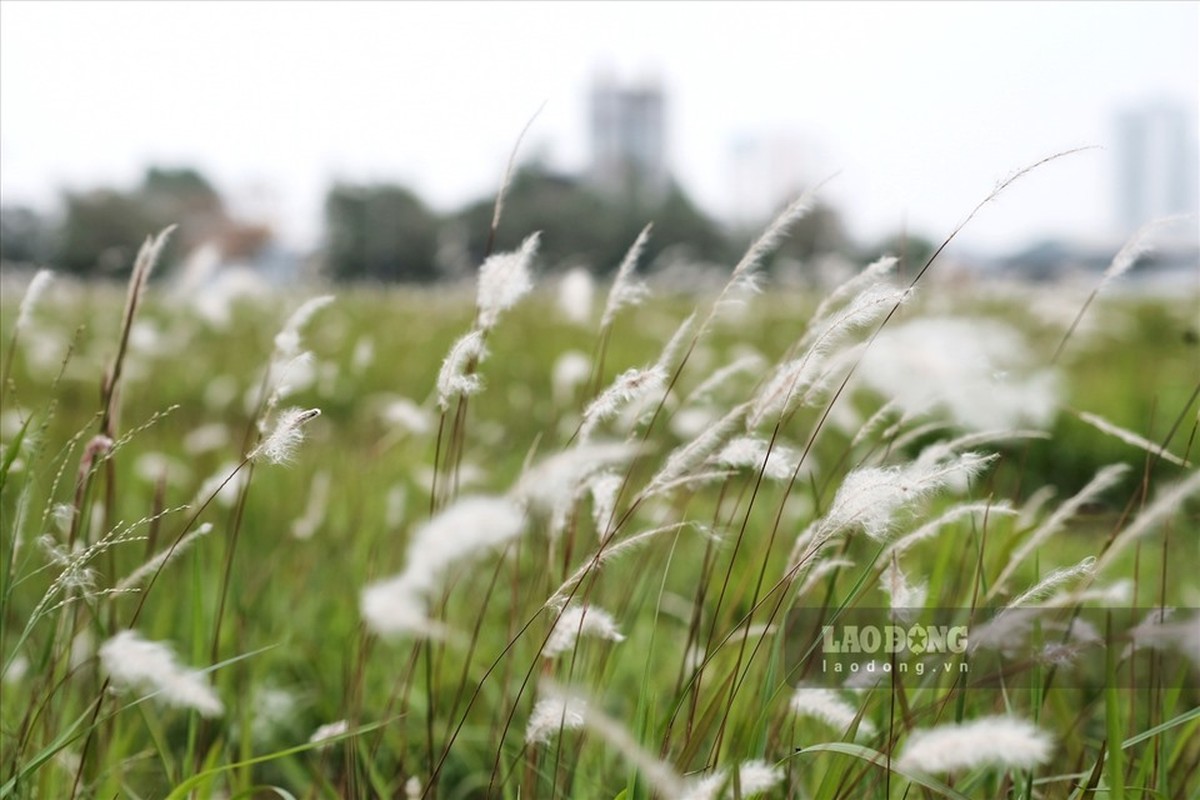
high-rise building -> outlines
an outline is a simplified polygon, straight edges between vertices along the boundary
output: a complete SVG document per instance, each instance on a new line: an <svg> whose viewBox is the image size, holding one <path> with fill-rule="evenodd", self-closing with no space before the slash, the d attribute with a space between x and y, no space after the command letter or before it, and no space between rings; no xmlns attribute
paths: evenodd
<svg viewBox="0 0 1200 800"><path fill-rule="evenodd" d="M1196 141L1191 129L1189 116L1184 106L1164 102L1149 104L1121 112L1116 119L1116 185L1115 208L1117 220L1125 235L1152 220L1170 215L1195 212L1197 205L1197 184Z"/></svg>
<svg viewBox="0 0 1200 800"><path fill-rule="evenodd" d="M664 93L658 81L647 81L631 85L621 85L609 76L601 76L593 83L590 100L591 163L589 176L593 185L610 194L630 195L642 200L654 200L660 198L667 188L669 179L665 161L665 108Z"/></svg>

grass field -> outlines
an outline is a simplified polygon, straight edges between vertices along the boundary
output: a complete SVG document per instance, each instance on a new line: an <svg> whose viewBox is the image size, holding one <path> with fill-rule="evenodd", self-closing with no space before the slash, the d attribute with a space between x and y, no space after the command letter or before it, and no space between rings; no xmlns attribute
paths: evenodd
<svg viewBox="0 0 1200 800"><path fill-rule="evenodd" d="M123 289L55 281L35 304L5 290L1 566L2 797L398 797L1189 798L1200 792L1200 594L1196 451L1198 364L1194 297L1146 298L1104 291L1062 344L1091 288L977 286L940 280L937 265L915 286L880 267L840 289L686 294L662 286L604 316L606 286L565 306L548 278L523 297L526 261L520 253L495 257L479 289L341 289L324 305L311 294L180 295L154 282L131 308ZM1027 630L995 622L1003 646L1038 642L997 676L899 673L900 652L882 683L824 681L800 618L834 626L845 612L908 625L950 609L974 644L940 660L985 664L982 618L1016 608L1045 608ZM1131 634L1108 609L1179 607L1175 615ZM634 284L619 276L617 299Z"/></svg>

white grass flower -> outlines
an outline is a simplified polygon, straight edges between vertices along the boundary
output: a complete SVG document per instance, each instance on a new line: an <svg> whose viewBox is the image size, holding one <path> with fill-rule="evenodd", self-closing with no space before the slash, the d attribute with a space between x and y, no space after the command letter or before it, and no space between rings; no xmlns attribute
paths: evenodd
<svg viewBox="0 0 1200 800"><path fill-rule="evenodd" d="M574 267L564 274L558 283L558 306L564 317L575 324L586 325L592 316L595 287L594 279L589 271L582 267Z"/></svg>
<svg viewBox="0 0 1200 800"><path fill-rule="evenodd" d="M532 745L547 745L560 730L575 730L583 727L585 718L586 702L579 698L550 694L539 699L530 715L525 734L525 742Z"/></svg>
<svg viewBox="0 0 1200 800"><path fill-rule="evenodd" d="M116 686L151 692L157 698L173 706L193 709L207 717L221 716L225 708L203 673L180 665L174 653L168 645L143 639L136 631L124 630L105 642L99 649L100 661Z"/></svg>
<svg viewBox="0 0 1200 800"><path fill-rule="evenodd" d="M412 573L405 571L391 578L368 585L362 592L360 598L360 609L368 628L379 635L394 636L405 634L431 638L443 638L446 633L445 627L429 618L426 581Z"/></svg>
<svg viewBox="0 0 1200 800"><path fill-rule="evenodd" d="M800 687L794 692L789 705L791 711L798 715L817 719L842 732L848 731L859 711L833 689L812 687ZM865 717L858 722L857 737L868 738L874 734L875 726Z"/></svg>
<svg viewBox="0 0 1200 800"><path fill-rule="evenodd" d="M31 280L20 303L14 328L14 335L18 335L23 330L27 328L36 307L40 299L53 280L55 274L49 269L40 269Z"/></svg>
<svg viewBox="0 0 1200 800"><path fill-rule="evenodd" d="M551 380L553 395L556 402L565 403L571 401L578 387L587 381L591 373L591 359L583 353L577 350L570 350L561 354L556 360L553 367Z"/></svg>
<svg viewBox="0 0 1200 800"><path fill-rule="evenodd" d="M361 375L375 362L375 351L374 340L368 336L362 336L355 343L351 358L351 370L356 375Z"/></svg>
<svg viewBox="0 0 1200 800"><path fill-rule="evenodd" d="M806 344L819 332L834 309L848 298L858 296L872 286L880 285L898 262L897 257L885 256L874 262L830 292L820 303L815 311L809 324L809 332L801 342L802 346Z"/></svg>
<svg viewBox="0 0 1200 800"><path fill-rule="evenodd" d="M896 610L908 610L922 608L925 604L927 593L927 587L923 584L910 584L904 571L900 568L898 559L894 557L888 561L881 575L880 584L881 590L889 596L890 608Z"/></svg>
<svg viewBox="0 0 1200 800"><path fill-rule="evenodd" d="M897 540L880 556L889 557L893 555L901 555L918 543L933 538L948 526L962 518L975 514L985 514L989 516L1011 516L1017 513L1006 503L970 503L954 506L938 517Z"/></svg>
<svg viewBox="0 0 1200 800"><path fill-rule="evenodd" d="M487 354L482 331L473 330L455 342L443 363L437 379L438 404L442 411L448 410L451 400L459 396L471 396L483 390L483 381L480 375L468 371L484 359Z"/></svg>
<svg viewBox="0 0 1200 800"><path fill-rule="evenodd" d="M1028 497L1019 510L1015 525L1017 529L1027 529L1033 526L1041 516L1043 506L1057 494L1057 488L1048 484L1040 487Z"/></svg>
<svg viewBox="0 0 1200 800"><path fill-rule="evenodd" d="M191 477L191 472L185 463L164 453L153 451L140 454L134 462L134 471L138 478L149 484L155 484L161 479L170 485L175 486L189 482Z"/></svg>
<svg viewBox="0 0 1200 800"><path fill-rule="evenodd" d="M618 376L611 385L592 402L584 412L579 434L580 442L587 442L598 424L616 415L623 407L662 391L665 387L667 376L665 371L659 364L650 368L640 369L630 369Z"/></svg>
<svg viewBox="0 0 1200 800"><path fill-rule="evenodd" d="M130 574L116 585L116 592L125 592L140 586L145 579L161 571L168 564L184 553L198 540L209 534L213 529L212 523L206 522L189 532L175 544L161 551Z"/></svg>
<svg viewBox="0 0 1200 800"><path fill-rule="evenodd" d="M296 449L304 439L303 426L321 414L321 410L316 408L310 409L291 408L280 412L276 423L270 434L263 439L251 452L248 457L251 460L263 460L272 464L287 464L292 461Z"/></svg>
<svg viewBox="0 0 1200 800"><path fill-rule="evenodd" d="M430 582L446 568L455 563L512 540L525 529L525 514L505 497L469 496L460 499L418 529L409 546L409 570L417 569Z"/></svg>
<svg viewBox="0 0 1200 800"><path fill-rule="evenodd" d="M618 269L606 301L600 324L602 330L610 327L616 315L622 308L640 303L649 292L642 282L633 280L631 276L636 268L637 262L648 240L652 226L648 224L640 233L624 257Z"/></svg>
<svg viewBox="0 0 1200 800"><path fill-rule="evenodd" d="M958 318L924 318L890 326L882 331L865 353L856 375L856 385L863 385L888 398L893 398L908 415L916 415L935 407L947 413L958 424L971 430L1014 429L1025 423L1041 429L1051 422L1057 409L1060 383L1058 372L1033 368L1037 361L1024 337L1014 328L999 321Z"/></svg>
<svg viewBox="0 0 1200 800"><path fill-rule="evenodd" d="M347 720L340 720L334 722L321 725L311 734L308 740L310 744L316 744L320 745L345 734L349 731L349 725Z"/></svg>
<svg viewBox="0 0 1200 800"><path fill-rule="evenodd" d="M721 386L737 375L747 372L751 372L760 369L764 363L763 357L757 353L749 353L736 359L732 362L714 371L687 396L685 404L699 403L707 399Z"/></svg>
<svg viewBox="0 0 1200 800"><path fill-rule="evenodd" d="M389 529L393 529L400 525L404 518L407 504L407 490L404 485L399 483L391 486L385 495L384 510L384 524Z"/></svg>
<svg viewBox="0 0 1200 800"><path fill-rule="evenodd" d="M993 585L988 595L989 599L999 594L1020 564L1039 548L1087 503L1092 502L1105 491L1118 483L1128 471L1128 465L1117 463L1102 467L1084 488L1059 506L1026 540L1013 554Z"/></svg>
<svg viewBox="0 0 1200 800"><path fill-rule="evenodd" d="M896 762L901 768L927 772L946 772L986 767L1029 769L1047 763L1053 754L1054 742L1050 735L1030 722L1006 716L993 716L959 724L948 724L929 729L913 730Z"/></svg>
<svg viewBox="0 0 1200 800"><path fill-rule="evenodd" d="M197 428L193 428L184 435L184 451L191 456L197 456L201 453L216 451L229 444L229 429L220 422L212 422Z"/></svg>
<svg viewBox="0 0 1200 800"><path fill-rule="evenodd" d="M747 420L747 427L753 429L767 419L780 417L825 384L822 378L830 374L826 366L830 354L852 331L874 324L895 307L907 300L911 293L909 289L898 289L882 283L867 287L832 317L822 323L803 355L778 365L772 377L757 394Z"/></svg>
<svg viewBox="0 0 1200 800"><path fill-rule="evenodd" d="M608 563L634 551L652 539L664 533L674 532L687 528L693 528L715 539L708 529L690 522L676 522L647 530L614 543L609 541L610 536L602 540L601 548L594 554L585 559L572 575L568 577L545 603L544 607L558 610L565 606L569 593L581 580L594 570L598 570Z"/></svg>
<svg viewBox="0 0 1200 800"><path fill-rule="evenodd" d="M877 541L883 541L889 533L895 513L946 485L951 479L961 474L973 475L994 458L969 453L949 459L929 464L914 462L898 467L867 467L854 470L846 475L824 520L824 527L839 530L856 527Z"/></svg>
<svg viewBox="0 0 1200 800"><path fill-rule="evenodd" d="M1144 450L1171 463L1184 467L1192 467L1191 463L1164 449L1161 445L1151 441L1133 432L1116 425L1103 418L1088 412L1079 412L1078 416L1081 420L1103 432L1133 446Z"/></svg>
<svg viewBox="0 0 1200 800"><path fill-rule="evenodd" d="M1171 648L1177 649L1193 663L1194 667L1200 667L1200 617L1194 613L1181 619L1176 618L1176 608L1155 609L1141 622L1130 631L1132 641L1122 653L1121 658L1126 658L1134 650L1148 647L1160 650Z"/></svg>
<svg viewBox="0 0 1200 800"><path fill-rule="evenodd" d="M543 658L554 658L574 647L578 636L590 636L615 642L624 641L624 637L617 628L612 616L606 611L594 606L571 605L561 612L542 651Z"/></svg>
<svg viewBox="0 0 1200 800"><path fill-rule="evenodd" d="M800 454L787 447L777 444L772 447L767 440L756 437L742 436L729 441L719 453L712 459L716 464L737 469L742 468L761 470L764 478L778 481L790 479L797 471Z"/></svg>
<svg viewBox="0 0 1200 800"><path fill-rule="evenodd" d="M553 697L581 716L583 726L604 740L610 748L618 753L634 768L638 770L657 795L672 798L681 797L686 789L686 783L671 764L656 757L639 744L625 727L599 710L591 703L574 692L558 687L551 680L543 679L541 685L544 696ZM557 719L561 719L561 710L554 723L557 727Z"/></svg>
<svg viewBox="0 0 1200 800"><path fill-rule="evenodd" d="M1035 585L1009 603L1009 607L1020 607L1045 597L1060 586L1076 578L1094 575L1097 559L1093 556L1089 556L1073 566L1060 568L1053 571Z"/></svg>
<svg viewBox="0 0 1200 800"><path fill-rule="evenodd" d="M739 764L737 783L741 797L754 797L768 792L784 779L784 774L781 769L761 760L753 760ZM694 782L688 788L681 800L717 800L721 798L733 796L733 781L727 769L722 769L707 777Z"/></svg>
<svg viewBox="0 0 1200 800"><path fill-rule="evenodd" d="M789 560L788 574L794 575L813 568L818 555L837 535L860 529L870 538L883 543L890 535L895 515L940 488L974 475L996 457L965 453L937 459L919 459L906 465L883 468L862 467L847 474L826 515L810 524L796 539Z"/></svg>
<svg viewBox="0 0 1200 800"><path fill-rule="evenodd" d="M421 435L431 432L433 428L433 422L428 411L422 408L408 398L394 398L380 408L380 415L384 422L395 429L408 432L417 435Z"/></svg>
<svg viewBox="0 0 1200 800"><path fill-rule="evenodd" d="M667 458L662 468L652 478L644 491L645 496L656 494L693 470L716 452L730 436L749 408L749 404L742 404L733 408L719 421L711 425L696 438L673 451Z"/></svg>
<svg viewBox="0 0 1200 800"><path fill-rule="evenodd" d="M291 533L294 538L302 540L310 539L319 529L325 518L330 493L331 481L331 475L329 470L322 470L314 475L309 490L307 504L303 515L292 522Z"/></svg>
<svg viewBox="0 0 1200 800"><path fill-rule="evenodd" d="M664 381L684 352L687 341L687 335L692 329L696 320L696 315L694 311L680 323L671 337L661 350L660 355L655 365L652 369L661 371L664 376Z"/></svg>
<svg viewBox="0 0 1200 800"><path fill-rule="evenodd" d="M612 522L619 491L624 482L624 477L611 472L605 472L596 475L589 480L587 486L592 498L593 510L593 519L598 536L603 536Z"/></svg>
<svg viewBox="0 0 1200 800"><path fill-rule="evenodd" d="M722 297L731 290L744 284L751 274L761 263L763 259L785 239L792 225L812 209L816 193L810 190L805 192L788 204L751 245L735 267L727 284L722 293Z"/></svg>
<svg viewBox="0 0 1200 800"><path fill-rule="evenodd" d="M211 475L200 486L191 505L199 507L215 500L222 507L229 508L236 500L246 479L246 472L240 469L239 465L231 461L226 461Z"/></svg>
<svg viewBox="0 0 1200 800"><path fill-rule="evenodd" d="M498 321L501 313L513 307L532 287L530 265L539 245L540 233L534 233L526 238L516 251L492 254L479 269L477 302L478 310L478 328L484 331L492 329Z"/></svg>
<svg viewBox="0 0 1200 800"><path fill-rule="evenodd" d="M401 574L367 586L361 594L361 610L369 628L383 635L406 633L440 636L441 626L428 619L427 608L430 593L440 585L444 573L455 563L483 555L491 549L511 541L525 529L525 513L508 498L481 496L469 496L459 500L423 525L414 533L408 548L408 562Z"/></svg>
<svg viewBox="0 0 1200 800"><path fill-rule="evenodd" d="M291 691L269 685L256 685L251 693L250 710L250 739L260 745L268 745L286 731L294 720L298 705L296 697Z"/></svg>
<svg viewBox="0 0 1200 800"><path fill-rule="evenodd" d="M1103 274L1100 282L1095 292L1099 293L1109 282L1121 276L1130 270L1141 256L1149 253L1152 249L1151 235L1161 228L1170 225L1187 218L1186 215L1176 215L1150 221L1137 230L1116 254Z"/></svg>
<svg viewBox="0 0 1200 800"><path fill-rule="evenodd" d="M684 407L672 414L668 421L668 428L673 435L686 442L691 441L701 435L720 419L721 415L718 410L710 407Z"/></svg>
<svg viewBox="0 0 1200 800"><path fill-rule="evenodd" d="M1195 470L1186 478L1159 491L1154 501L1144 508L1132 522L1118 534L1109 547L1101 556L1096 567L1097 574L1111 564L1118 554L1131 544L1157 528L1169 519L1188 497L1200 491L1200 470Z"/></svg>
<svg viewBox="0 0 1200 800"><path fill-rule="evenodd" d="M576 446L549 457L524 471L511 492L515 499L531 508L550 517L552 534L560 532L572 505L584 490L589 479L609 467L629 461L637 452L637 446L621 443L590 443Z"/></svg>
<svg viewBox="0 0 1200 800"><path fill-rule="evenodd" d="M132 324L135 312L141 300L150 276L159 259L168 239L177 226L171 224L153 237L147 236L136 256L130 277L123 316L123 326L127 328Z"/></svg>
<svg viewBox="0 0 1200 800"><path fill-rule="evenodd" d="M6 665L0 673L0 683L10 686L16 686L20 684L28 674L30 667L30 662L27 656L19 652L9 660Z"/></svg>
<svg viewBox="0 0 1200 800"><path fill-rule="evenodd" d="M309 299L300 305L288 318L274 340L277 361L286 361L300 354L301 332L315 314L334 301L333 295L324 295Z"/></svg>

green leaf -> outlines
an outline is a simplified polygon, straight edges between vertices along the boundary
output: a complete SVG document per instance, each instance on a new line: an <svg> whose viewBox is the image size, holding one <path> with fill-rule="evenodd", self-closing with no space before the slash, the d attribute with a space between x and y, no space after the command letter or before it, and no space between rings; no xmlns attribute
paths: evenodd
<svg viewBox="0 0 1200 800"><path fill-rule="evenodd" d="M310 742L238 762L221 765L192 776L179 785L167 796L167 800L183 800L195 788L216 775L233 770L282 758L333 744L339 741L376 730L388 724L390 719L362 726L354 730L316 742Z"/></svg>

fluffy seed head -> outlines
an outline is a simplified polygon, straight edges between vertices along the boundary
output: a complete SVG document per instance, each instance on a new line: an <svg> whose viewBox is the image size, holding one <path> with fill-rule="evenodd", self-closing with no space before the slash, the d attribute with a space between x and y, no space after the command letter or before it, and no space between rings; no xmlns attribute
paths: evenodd
<svg viewBox="0 0 1200 800"><path fill-rule="evenodd" d="M278 360L287 360L299 355L300 351L301 332L304 327L315 314L334 300L333 295L325 295L312 298L304 302L291 314L274 340Z"/></svg>
<svg viewBox="0 0 1200 800"><path fill-rule="evenodd" d="M648 293L647 287L639 281L632 280L632 276L641 253L649 237L652 226L648 224L641 232L623 259L618 269L608 296L600 325L602 330L610 326L619 310L624 307L640 303Z"/></svg>
<svg viewBox="0 0 1200 800"><path fill-rule="evenodd" d="M770 447L766 440L755 437L742 436L729 441L714 460L718 465L737 468L761 469L765 478L772 480L787 480L792 477L798 465L799 455L790 449L781 445Z"/></svg>
<svg viewBox="0 0 1200 800"><path fill-rule="evenodd" d="M443 363L437 380L438 404L442 411L447 411L453 397L474 395L483 390L482 376L467 370L483 360L487 355L483 334L480 330L474 330L465 335L454 344Z"/></svg>
<svg viewBox="0 0 1200 800"><path fill-rule="evenodd" d="M956 479L973 475L993 458L967 453L935 462L916 461L900 467L864 467L848 473L835 497L830 509L820 526L828 532L858 527L872 539L882 541L888 537L894 514Z"/></svg>
<svg viewBox="0 0 1200 800"><path fill-rule="evenodd" d="M637 447L619 443L591 443L570 448L547 458L523 472L511 493L519 502L541 513L548 514L551 520L551 533L557 533L565 521L572 504L586 488L588 479L609 467L626 462L636 454Z"/></svg>
<svg viewBox="0 0 1200 800"><path fill-rule="evenodd" d="M918 415L935 406L948 414L956 423L971 430L1010 429L1028 424L1040 429L1050 425L1058 407L1059 377L1056 372L1035 367L1039 363L1022 332L998 320L943 317L917 319L885 328L864 355L855 380L885 397L894 398L906 415Z"/></svg>
<svg viewBox="0 0 1200 800"><path fill-rule="evenodd" d="M820 720L841 731L847 731L859 712L833 689L810 687L801 687L796 690L790 702L790 710L798 715L810 717ZM874 733L874 725L865 718L860 720L857 730L859 736L868 737Z"/></svg>
<svg viewBox="0 0 1200 800"><path fill-rule="evenodd" d="M586 325L592 315L594 291L594 281L590 272L581 266L570 269L561 279L558 288L558 304L561 311L568 320L577 324Z"/></svg>
<svg viewBox="0 0 1200 800"><path fill-rule="evenodd" d="M347 720L340 720L319 726L311 735L308 740L310 744L320 744L344 734L350 729Z"/></svg>
<svg viewBox="0 0 1200 800"><path fill-rule="evenodd" d="M567 608L560 614L542 652L544 657L553 658L573 648L578 636L587 635L620 643L625 638L619 631L611 615L602 609L592 606L581 606L575 605Z"/></svg>
<svg viewBox="0 0 1200 800"><path fill-rule="evenodd" d="M1054 744L1052 737L1028 721L1005 716L993 716L959 724L947 724L930 729L916 730L910 736L897 762L901 767L926 772L945 772L985 766L1007 768L1029 769L1048 762L1053 752Z"/></svg>
<svg viewBox="0 0 1200 800"><path fill-rule="evenodd" d="M664 389L667 376L665 370L660 366L656 365L647 369L630 369L618 376L608 388L588 406L584 413L579 435L580 441L586 442L599 423L614 416L624 406L647 397Z"/></svg>
<svg viewBox="0 0 1200 800"><path fill-rule="evenodd" d="M163 643L146 640L133 630L124 630L105 642L99 649L100 661L116 686L152 692L158 698L169 705L194 709L207 718L219 716L224 712L224 707L203 673L181 666L171 648Z"/></svg>
<svg viewBox="0 0 1200 800"><path fill-rule="evenodd" d="M478 327L486 331L494 327L502 312L514 306L533 286L529 268L539 245L540 234L535 233L526 238L518 250L506 253L500 253L490 256L480 268L478 282Z"/></svg>
<svg viewBox="0 0 1200 800"><path fill-rule="evenodd" d="M249 455L250 460L263 460L272 464L285 464L290 463L297 448L304 438L303 426L321 414L320 409L315 408L311 409L290 408L281 412L272 431Z"/></svg>
<svg viewBox="0 0 1200 800"><path fill-rule="evenodd" d="M784 779L784 774L782 770L761 760L754 760L738 765L738 785L741 797L754 797L769 791ZM728 770L724 769L691 784L683 796L683 800L714 800L733 796L733 782L729 775Z"/></svg>
<svg viewBox="0 0 1200 800"><path fill-rule="evenodd" d="M408 563L404 571L394 577L368 586L362 593L361 610L369 628L380 634L414 633L419 634L438 634L439 626L427 618L427 603L430 592L438 587L446 570L455 563L480 555L515 538L525 527L525 513L508 498L473 496L463 498L420 527L413 536L408 549Z"/></svg>
<svg viewBox="0 0 1200 800"><path fill-rule="evenodd" d="M40 298L53 279L53 272L46 269L41 269L35 275L28 286L20 304L14 330L20 331L27 327L36 306Z"/></svg>
<svg viewBox="0 0 1200 800"><path fill-rule="evenodd" d="M553 694L540 698L532 712L526 729L525 740L530 745L548 744L559 730L573 730L583 727L585 719L586 702L579 698Z"/></svg>

